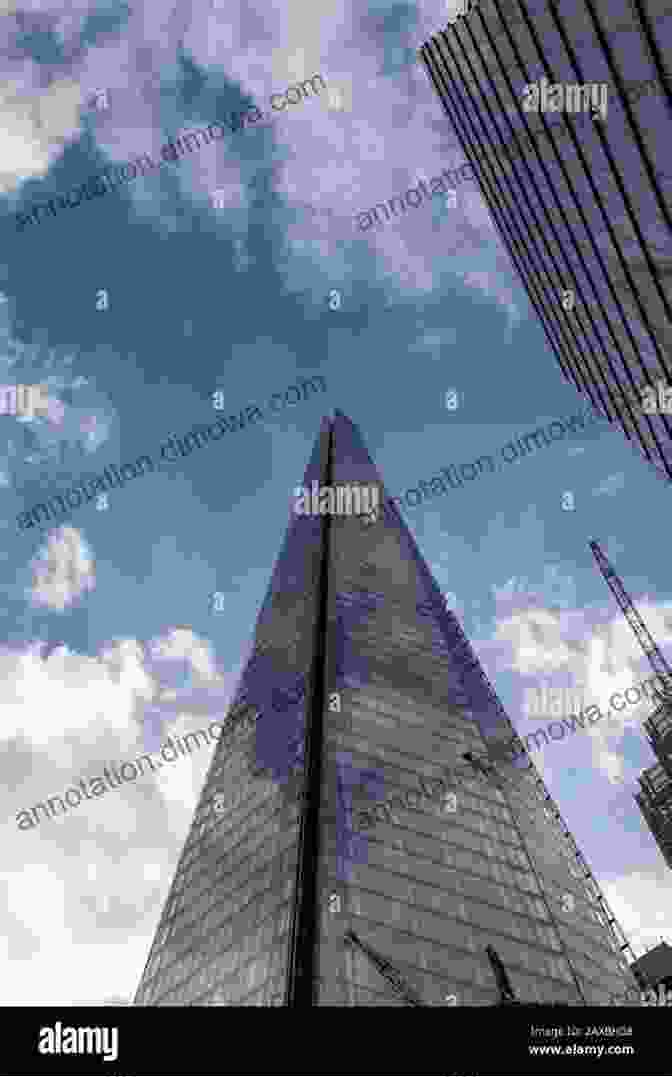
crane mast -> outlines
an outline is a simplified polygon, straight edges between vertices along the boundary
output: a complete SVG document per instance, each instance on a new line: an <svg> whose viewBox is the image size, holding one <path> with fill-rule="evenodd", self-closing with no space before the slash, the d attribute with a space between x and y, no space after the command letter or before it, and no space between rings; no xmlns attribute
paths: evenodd
<svg viewBox="0 0 672 1077"><path fill-rule="evenodd" d="M663 681L664 689L661 695L672 701L672 671L640 615L632 599L619 577L596 541L590 541L589 545L602 575L615 597L626 619L630 625L639 643L653 670Z"/></svg>
<svg viewBox="0 0 672 1077"><path fill-rule="evenodd" d="M668 866L672 869L672 671L639 614L630 596L596 541L591 541L589 545L602 574L620 606L655 674L662 682L662 689L653 688L659 700L658 708L643 724L650 745L658 761L656 765L643 771L639 778L640 792L633 797Z"/></svg>

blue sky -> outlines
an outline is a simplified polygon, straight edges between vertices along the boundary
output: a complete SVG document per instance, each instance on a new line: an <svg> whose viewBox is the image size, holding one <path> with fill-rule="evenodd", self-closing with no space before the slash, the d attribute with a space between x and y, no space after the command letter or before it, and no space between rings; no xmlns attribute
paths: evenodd
<svg viewBox="0 0 672 1077"><path fill-rule="evenodd" d="M235 9L196 1L125 6L3 0L0 207L0 373L7 384L48 382L56 408L51 419L0 418L0 525L3 529L0 682L5 744L2 813L5 889L1 936L6 942L3 1003L85 1003L133 995L209 761L209 749L25 833L17 828L16 814L95 771L100 760L131 760L143 751L143 726L158 719L162 736L200 727L224 711L241 669L288 521L290 498L305 469L323 415L338 407L357 424L391 495L453 463L472 461L518 436L585 409L586 402L565 382L474 183L460 185L455 209L436 199L363 234L354 215L465 160L414 50L447 21L444 3L305 6L301 0ZM528 691L571 682L596 703L648 674L648 667L594 563L587 541L600 541L664 651L671 643L668 528L659 525L670 493L619 433L602 423L405 514L425 558L456 609L511 718L524 734L540 724L523 713ZM668 871L632 800L638 773L655 762L638 727L648 711L635 705L619 719L535 753L535 760L637 953L672 933ZM166 438L216 418L211 394L220 390L227 415L257 403L265 420L109 494L107 510L87 504L50 529L18 531L16 516L80 478L157 451ZM126 186L17 231L14 216L85 181L106 166L146 153L157 159L168 138L245 109L253 101L267 118ZM320 72L328 89L273 114L269 96ZM327 391L270 415L270 396L319 373ZM108 108L92 112L87 103L101 87L110 91ZM446 409L446 391L458 391L458 409ZM224 208L213 208L213 192L224 191ZM214 612L213 593L223 594L223 612ZM561 507L568 490L576 508Z"/></svg>

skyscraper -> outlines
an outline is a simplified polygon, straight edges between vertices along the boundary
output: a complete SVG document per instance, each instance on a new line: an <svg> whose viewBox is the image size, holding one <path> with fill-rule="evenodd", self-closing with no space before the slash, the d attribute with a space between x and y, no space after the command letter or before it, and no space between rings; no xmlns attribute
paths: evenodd
<svg viewBox="0 0 672 1077"><path fill-rule="evenodd" d="M648 826L668 867L672 867L672 779L668 766L658 763L642 772L639 778L640 790L634 797L642 815Z"/></svg>
<svg viewBox="0 0 672 1077"><path fill-rule="evenodd" d="M569 4L548 0L479 0L471 14L431 38L419 52L463 150L475 170L484 197L565 377L590 400L594 408L622 430L666 482L672 481L672 415L642 411L643 389L660 381L672 387L672 171L662 151L672 136L672 82L667 65L672 51L672 9L652 0L578 0Z"/></svg>
<svg viewBox="0 0 672 1077"><path fill-rule="evenodd" d="M664 939L659 944L641 956L635 963L632 970L642 990L653 989L664 987L668 991L672 991L672 948Z"/></svg>
<svg viewBox="0 0 672 1077"><path fill-rule="evenodd" d="M389 1005L400 1001L364 947L388 961L409 986L405 994L429 1005L489 1005L500 997L485 947L494 947L521 1001L605 1002L636 988L625 958L627 943L533 765L510 747L513 729L469 644L392 502L355 426L338 411L323 422L302 485L376 484L386 511L373 523L366 517L293 515L257 623L254 646L217 744L135 1000L138 1005ZM353 947L345 937L352 931L364 946Z"/></svg>
<svg viewBox="0 0 672 1077"><path fill-rule="evenodd" d="M643 771L639 779L640 791L634 798L668 866L672 868L672 706L669 696L658 705L653 713L643 724L651 747L658 761L654 766Z"/></svg>

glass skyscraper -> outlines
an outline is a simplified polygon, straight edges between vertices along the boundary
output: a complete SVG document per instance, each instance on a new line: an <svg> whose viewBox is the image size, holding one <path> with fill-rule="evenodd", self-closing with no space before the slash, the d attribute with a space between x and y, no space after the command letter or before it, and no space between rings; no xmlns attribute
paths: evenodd
<svg viewBox="0 0 672 1077"><path fill-rule="evenodd" d="M484 198L565 376L611 422L617 424L665 482L672 481L672 415L644 413L642 388L672 385L672 80L672 3L660 0L479 0L472 12L426 42L419 52L462 148L476 172Z"/></svg>
<svg viewBox="0 0 672 1077"><path fill-rule="evenodd" d="M657 707L644 725L649 743L658 761L654 766L644 771L639 779L640 792L635 795L635 800L668 866L672 868L672 708L669 698Z"/></svg>
<svg viewBox="0 0 672 1077"><path fill-rule="evenodd" d="M225 720L135 999L137 1005L402 1005L403 1000L364 952L345 939L349 930L393 967L414 994L428 1005L491 1005L500 998L485 947L494 946L521 1002L604 1003L637 987L626 962L628 945L531 761L509 747L515 733L456 618L448 608L403 519L390 501L358 431L344 414L323 420L303 485L376 484L384 510L374 524L364 517L292 515L257 624L252 652Z"/></svg>

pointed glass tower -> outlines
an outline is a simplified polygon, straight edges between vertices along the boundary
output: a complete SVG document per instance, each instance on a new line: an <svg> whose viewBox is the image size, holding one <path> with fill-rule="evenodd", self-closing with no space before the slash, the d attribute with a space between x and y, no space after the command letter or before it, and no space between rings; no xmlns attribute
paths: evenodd
<svg viewBox="0 0 672 1077"><path fill-rule="evenodd" d="M514 731L403 521L388 499L359 433L345 414L323 421L303 485L376 484L384 510L375 524L356 517L293 515L258 620L253 650L219 739L135 999L138 1005L389 1005L403 1002L363 949L347 944L348 931L391 964L413 994L429 1005L492 1004L500 998L485 947L494 946L521 1001L603 1002L637 988L623 954L629 947L533 766L509 747Z"/></svg>

